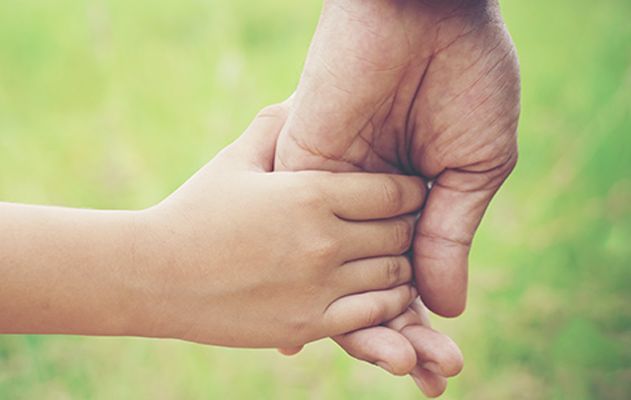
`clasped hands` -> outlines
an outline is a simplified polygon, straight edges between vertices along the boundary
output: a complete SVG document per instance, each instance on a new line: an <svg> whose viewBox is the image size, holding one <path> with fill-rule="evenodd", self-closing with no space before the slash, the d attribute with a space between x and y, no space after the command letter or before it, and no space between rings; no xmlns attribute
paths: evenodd
<svg viewBox="0 0 631 400"><path fill-rule="evenodd" d="M173 265L182 265L183 275L169 278L176 282L188 282L187 290L162 293L164 307L159 314L175 329L155 331L152 335L230 346L255 347L279 347L284 354L295 354L309 341L330 336L353 357L373 363L396 375L410 374L427 396L438 396L446 389L446 379L462 370L462 355L452 340L430 328L427 310L452 318L464 311L467 285L467 260L473 236L492 198L516 164L520 85L517 57L494 0L326 0L297 91L287 102L263 110L244 134L175 193L152 210L149 226L163 220L185 229L164 229L164 245L175 258L165 264L173 275ZM231 266L214 274L215 269L194 269L211 250L215 266ZM185 249L180 249L177 238L191 238ZM187 308L203 314L182 313Z"/></svg>
<svg viewBox="0 0 631 400"><path fill-rule="evenodd" d="M421 217L416 224L411 256L419 295L432 312L453 318L464 311L467 285L467 260L473 236L491 199L512 170L517 160L516 132L520 109L520 83L517 56L495 0L402 0L325 0L321 18L310 49L298 89L286 105L288 113L276 147L275 170L367 171L421 176L432 183ZM435 396L444 392L447 377L458 373L463 364L460 352L450 340L430 329L423 304L417 301L402 314L382 325L334 337L335 341L354 357L377 364L394 374L410 374L426 395ZM289 355L300 349L284 349Z"/></svg>
<svg viewBox="0 0 631 400"><path fill-rule="evenodd" d="M409 374L428 396L439 396L446 388L446 379L462 370L462 356L454 341L430 328L428 312L453 318L463 312L466 298L468 253L475 232L487 206L516 163L520 84L517 57L494 0L326 0L297 91L287 102L262 110L244 134L166 199L144 210L93 210L0 203L0 273L0 334L69 334L174 338L222 346L280 348L284 354L295 354L308 342L330 336L353 357L376 364L395 375Z"/></svg>

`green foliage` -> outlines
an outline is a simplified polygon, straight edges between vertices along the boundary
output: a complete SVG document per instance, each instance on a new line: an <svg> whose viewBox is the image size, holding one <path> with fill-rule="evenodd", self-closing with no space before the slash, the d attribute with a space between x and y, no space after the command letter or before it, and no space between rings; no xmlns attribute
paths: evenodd
<svg viewBox="0 0 631 400"><path fill-rule="evenodd" d="M489 399L631 399L631 134L631 3L625 0L600 1L504 1L504 13L521 55L524 90L520 165L489 211L472 252L470 305L467 313L456 321L437 321L437 325L461 343L468 363L461 377L453 381L446 398ZM319 10L319 1L233 1L9 0L0 3L0 200L92 207L141 208L158 201L239 134L260 107L287 97L295 86ZM390 377L373 367L351 360L330 342L314 344L296 359L285 359L270 351L250 351L209 348L178 342L124 339L0 336L0 399L131 398L410 399L419 397L411 380Z"/></svg>

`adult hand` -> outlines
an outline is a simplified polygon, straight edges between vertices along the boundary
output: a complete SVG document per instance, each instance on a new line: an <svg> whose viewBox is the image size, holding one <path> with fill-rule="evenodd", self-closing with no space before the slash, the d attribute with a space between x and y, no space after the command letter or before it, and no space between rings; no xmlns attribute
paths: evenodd
<svg viewBox="0 0 631 400"><path fill-rule="evenodd" d="M413 247L417 286L423 300L430 310L444 316L457 316L464 310L466 298L467 258L474 233L491 199L515 165L517 158L516 132L520 106L520 81L515 49L503 23L495 0L325 0L322 15L310 49L301 81L291 103L290 115L278 141L275 168L280 169L318 169L344 171L396 172L421 175L434 181L426 206L418 223ZM409 367L410 350L403 347L403 337L395 330L384 331L379 327L353 333L365 339L341 343L350 354L368 354L398 370ZM377 343L390 343L389 351L372 346Z"/></svg>

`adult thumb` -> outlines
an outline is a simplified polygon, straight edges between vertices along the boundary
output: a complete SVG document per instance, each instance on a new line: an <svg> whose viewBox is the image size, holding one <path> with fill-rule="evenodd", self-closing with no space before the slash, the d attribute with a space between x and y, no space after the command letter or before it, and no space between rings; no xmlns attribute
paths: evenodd
<svg viewBox="0 0 631 400"><path fill-rule="evenodd" d="M446 170L438 177L430 191L425 207L417 224L413 247L416 284L422 300L431 311L446 317L454 317L460 315L465 309L467 293L468 267L468 257L474 235L483 216L493 197L512 169L516 160L512 160L502 168L492 172L471 172L459 170Z"/></svg>

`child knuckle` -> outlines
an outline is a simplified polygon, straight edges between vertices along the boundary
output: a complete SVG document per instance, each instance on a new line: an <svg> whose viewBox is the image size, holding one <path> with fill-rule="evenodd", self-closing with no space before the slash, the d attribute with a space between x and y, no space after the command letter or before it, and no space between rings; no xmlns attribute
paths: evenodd
<svg viewBox="0 0 631 400"><path fill-rule="evenodd" d="M382 193L384 211L392 213L398 212L402 208L404 199L402 189L400 185L395 178L389 176L385 176L382 182L381 187L381 195Z"/></svg>
<svg viewBox="0 0 631 400"><path fill-rule="evenodd" d="M314 185L301 184L296 187L290 190L293 190L297 197L298 205L302 208L311 210L316 209L322 206L323 202L323 197L321 191Z"/></svg>
<svg viewBox="0 0 631 400"><path fill-rule="evenodd" d="M399 252L405 252L410 246L412 240L413 232L413 227L406 221L402 220L396 222L393 229L394 229L393 238L395 242L394 245Z"/></svg>
<svg viewBox="0 0 631 400"><path fill-rule="evenodd" d="M376 301L371 304L367 305L364 318L365 326L369 327L379 325L384 321L386 312L387 311L385 305L382 303Z"/></svg>
<svg viewBox="0 0 631 400"><path fill-rule="evenodd" d="M304 337L309 330L309 322L305 317L304 319L304 314L300 313L294 316L290 323L289 329L293 334L296 338L300 338Z"/></svg>
<svg viewBox="0 0 631 400"><path fill-rule="evenodd" d="M387 285L391 286L395 285L401 281L403 274L403 266L399 259L395 258L388 258L386 261L386 266L385 271L386 275L385 280Z"/></svg>
<svg viewBox="0 0 631 400"><path fill-rule="evenodd" d="M336 256L339 250L339 243L335 240L325 235L321 235L319 238L310 241L309 248L308 252L310 256L318 260L325 261L330 260Z"/></svg>

